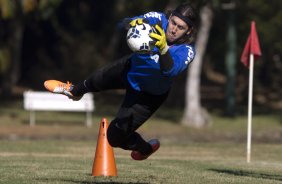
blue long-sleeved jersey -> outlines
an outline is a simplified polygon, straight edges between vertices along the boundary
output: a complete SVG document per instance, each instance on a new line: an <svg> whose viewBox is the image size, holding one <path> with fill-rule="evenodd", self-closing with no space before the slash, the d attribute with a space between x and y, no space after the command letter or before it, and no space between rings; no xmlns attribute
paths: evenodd
<svg viewBox="0 0 282 184"><path fill-rule="evenodd" d="M159 61L160 56L157 47L154 48L151 53L145 54L134 53L130 59L131 61L131 66L127 74L127 79L130 84L135 90L139 91L143 91L154 95L158 95L166 93L170 89L173 78L179 74L187 68L189 63L194 59L195 54L195 50L194 45L184 44L175 44L170 46L168 51L172 58L174 64L170 71L165 72L161 71ZM166 17L163 13L153 12L148 13L134 18L144 18L148 20L150 25L154 25L160 22L163 29L166 31L168 23L168 19Z"/></svg>

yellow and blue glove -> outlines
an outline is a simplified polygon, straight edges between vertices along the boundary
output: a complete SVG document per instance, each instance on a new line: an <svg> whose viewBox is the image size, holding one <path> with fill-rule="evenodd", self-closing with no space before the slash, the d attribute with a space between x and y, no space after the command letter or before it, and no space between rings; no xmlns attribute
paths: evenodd
<svg viewBox="0 0 282 184"><path fill-rule="evenodd" d="M168 52L169 46L167 44L165 33L163 29L157 24L158 25L155 25L156 32L151 32L149 36L154 39L156 40L155 46L159 48L159 51L161 55L163 55Z"/></svg>
<svg viewBox="0 0 282 184"><path fill-rule="evenodd" d="M142 18L138 18L133 20L129 23L131 27L136 27L134 26L139 25L143 24L143 19Z"/></svg>

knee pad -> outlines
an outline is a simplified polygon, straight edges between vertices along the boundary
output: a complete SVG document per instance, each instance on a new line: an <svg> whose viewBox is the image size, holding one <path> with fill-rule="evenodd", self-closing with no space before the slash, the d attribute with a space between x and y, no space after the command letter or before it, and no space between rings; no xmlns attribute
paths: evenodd
<svg viewBox="0 0 282 184"><path fill-rule="evenodd" d="M113 147L121 147L126 139L126 134L122 129L118 127L116 122L113 121L109 126L107 132L107 137L109 144Z"/></svg>

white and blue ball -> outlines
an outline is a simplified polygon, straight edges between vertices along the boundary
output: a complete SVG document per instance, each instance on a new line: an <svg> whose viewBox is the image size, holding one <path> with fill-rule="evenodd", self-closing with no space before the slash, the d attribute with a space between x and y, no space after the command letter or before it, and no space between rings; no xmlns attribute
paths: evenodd
<svg viewBox="0 0 282 184"><path fill-rule="evenodd" d="M151 51L154 47L155 42L149 35L150 33L154 31L153 27L147 23L141 23L143 24L138 24L135 26L130 28L127 33L127 43L130 49L134 52L143 53L147 53Z"/></svg>

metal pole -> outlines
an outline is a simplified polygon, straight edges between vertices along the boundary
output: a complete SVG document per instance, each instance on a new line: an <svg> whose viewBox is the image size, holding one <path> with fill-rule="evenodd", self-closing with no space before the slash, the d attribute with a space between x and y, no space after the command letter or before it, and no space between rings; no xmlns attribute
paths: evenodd
<svg viewBox="0 0 282 184"><path fill-rule="evenodd" d="M35 113L32 109L30 112L30 127L36 126L35 125Z"/></svg>

